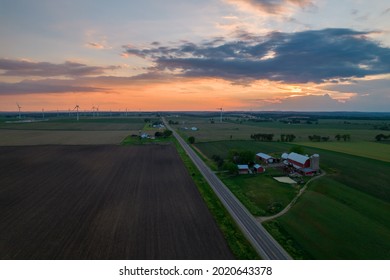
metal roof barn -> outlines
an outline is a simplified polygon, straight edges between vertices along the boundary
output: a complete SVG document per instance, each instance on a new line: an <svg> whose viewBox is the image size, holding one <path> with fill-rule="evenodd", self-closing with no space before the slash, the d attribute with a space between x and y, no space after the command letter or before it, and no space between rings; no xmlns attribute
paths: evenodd
<svg viewBox="0 0 390 280"><path fill-rule="evenodd" d="M273 163L274 159L272 156L262 153L257 153L256 155L258 159L259 159L265 162L269 163Z"/></svg>
<svg viewBox="0 0 390 280"><path fill-rule="evenodd" d="M288 156L288 162L298 169L301 168L306 168L310 167L310 158L306 156L292 152Z"/></svg>

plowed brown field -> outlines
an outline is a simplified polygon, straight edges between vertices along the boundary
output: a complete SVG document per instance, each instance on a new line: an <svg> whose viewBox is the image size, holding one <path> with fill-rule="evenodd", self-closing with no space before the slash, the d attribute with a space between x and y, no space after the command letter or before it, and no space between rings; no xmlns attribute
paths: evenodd
<svg viewBox="0 0 390 280"><path fill-rule="evenodd" d="M174 147L170 145L126 146L42 146L20 147L0 147L0 259L229 259L234 258Z"/></svg>

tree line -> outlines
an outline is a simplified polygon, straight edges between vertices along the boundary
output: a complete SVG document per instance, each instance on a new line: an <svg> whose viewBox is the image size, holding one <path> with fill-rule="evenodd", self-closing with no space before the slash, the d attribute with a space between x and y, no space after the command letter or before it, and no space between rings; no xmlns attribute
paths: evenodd
<svg viewBox="0 0 390 280"><path fill-rule="evenodd" d="M389 135L379 134L375 136L376 141L381 141L390 139L390 133Z"/></svg>
<svg viewBox="0 0 390 280"><path fill-rule="evenodd" d="M314 134L315 135L309 135L308 138L310 141L315 142L327 142L331 139L330 138L329 136L322 136ZM339 141L342 139L345 141L350 141L351 139L351 135L349 134L336 134L334 138L338 141Z"/></svg>
<svg viewBox="0 0 390 280"><path fill-rule="evenodd" d="M251 133L250 138L256 141L271 142L273 141L274 135L275 134L257 133L256 134L252 134ZM293 134L281 134L280 139L280 141L285 142L293 142L296 138L297 137Z"/></svg>

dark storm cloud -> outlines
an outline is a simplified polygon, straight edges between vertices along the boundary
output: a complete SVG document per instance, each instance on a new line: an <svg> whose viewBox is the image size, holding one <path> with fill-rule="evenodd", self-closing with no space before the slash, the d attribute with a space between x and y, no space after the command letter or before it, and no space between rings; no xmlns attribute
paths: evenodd
<svg viewBox="0 0 390 280"><path fill-rule="evenodd" d="M45 80L35 81L27 80L16 83L0 83L0 95L25 94L56 93L82 92L97 92L104 91L104 89L89 86L85 86L75 85L75 80L52 80Z"/></svg>
<svg viewBox="0 0 390 280"><path fill-rule="evenodd" d="M61 64L55 64L47 62L33 62L24 60L20 60L6 59L2 58L0 61L0 71L3 70L4 71L0 75L7 76L14 76L25 77L30 76L43 77L47 77L66 76L71 77L82 76L99 75L103 74L106 70L112 70L118 68L115 66L102 67L94 66L89 66L84 64L73 62L67 61Z"/></svg>
<svg viewBox="0 0 390 280"><path fill-rule="evenodd" d="M243 80L247 81L263 79L285 82L296 82L301 83L312 82L319 83L330 80L345 79L356 77L363 77L367 75L390 73L390 49L382 46L378 43L367 38L368 32L361 32L348 29L326 29L289 33L274 32L264 36L257 36L247 33L240 34L236 41L218 40L197 44L186 42L173 47L165 46L152 47L145 49L139 49L132 47L125 47L125 53L150 59L156 64L150 71L162 71L166 70L179 71L183 76L192 77L212 77L221 78L235 82Z"/></svg>

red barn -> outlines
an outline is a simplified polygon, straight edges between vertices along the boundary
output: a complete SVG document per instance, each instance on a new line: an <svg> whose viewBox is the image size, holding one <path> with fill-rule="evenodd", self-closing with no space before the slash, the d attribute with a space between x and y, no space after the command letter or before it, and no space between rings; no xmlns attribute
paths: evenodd
<svg viewBox="0 0 390 280"><path fill-rule="evenodd" d="M261 173L265 172L265 168L258 164L255 164L253 168L254 168L254 172L257 173Z"/></svg>
<svg viewBox="0 0 390 280"><path fill-rule="evenodd" d="M306 156L302 155L293 152L289 154L287 160L294 168L298 169L305 168L309 168L310 166L310 158Z"/></svg>
<svg viewBox="0 0 390 280"><path fill-rule="evenodd" d="M314 176L316 173L316 171L310 168L301 168L303 169L299 169L298 172L305 176Z"/></svg>

